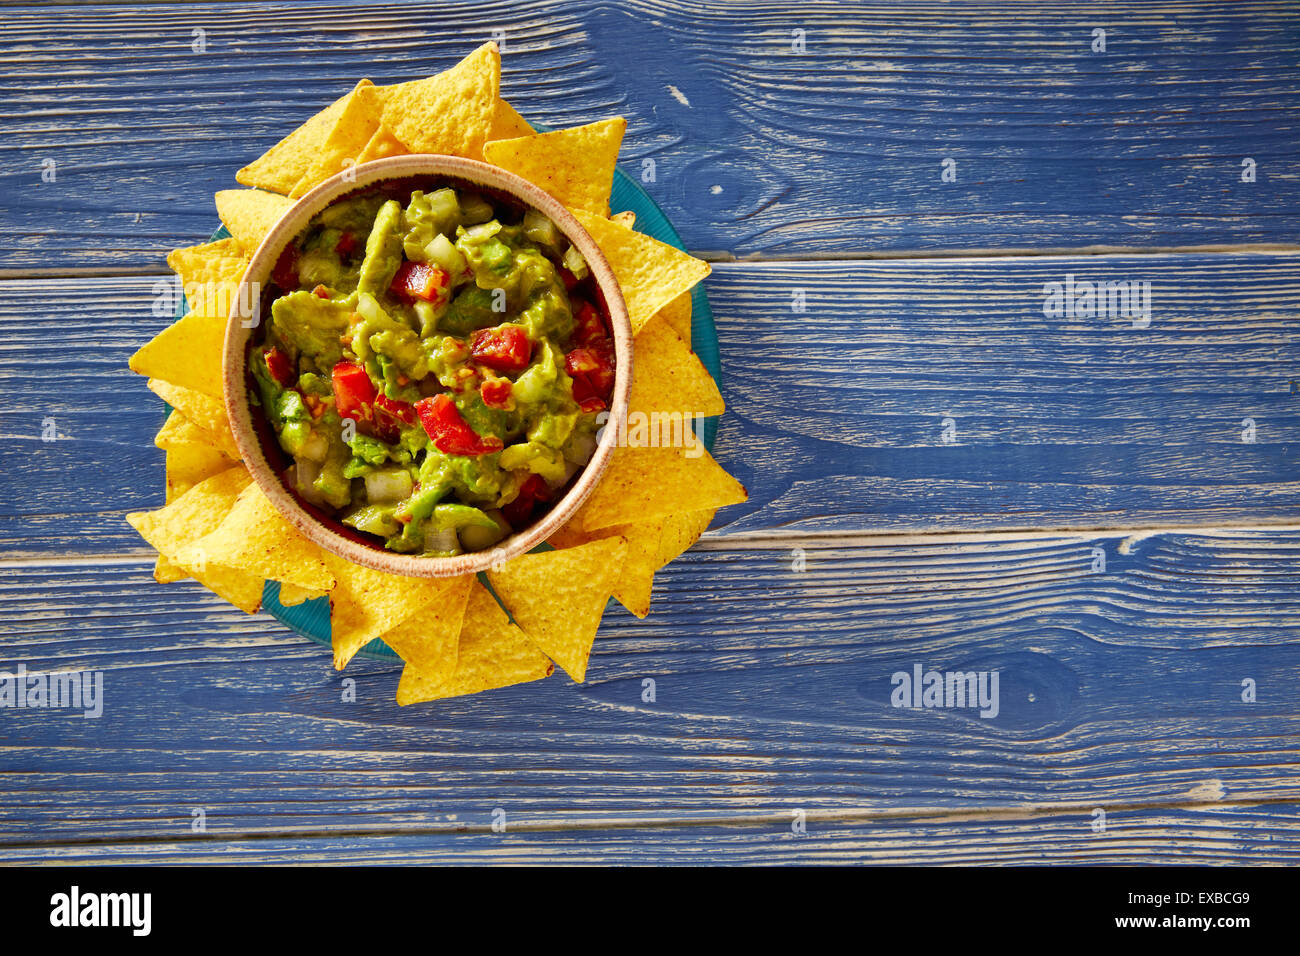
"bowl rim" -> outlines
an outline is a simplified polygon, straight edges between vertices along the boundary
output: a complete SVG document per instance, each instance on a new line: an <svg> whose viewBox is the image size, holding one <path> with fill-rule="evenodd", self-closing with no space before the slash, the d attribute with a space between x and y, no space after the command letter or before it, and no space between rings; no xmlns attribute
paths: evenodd
<svg viewBox="0 0 1300 956"><path fill-rule="evenodd" d="M501 168L476 160L438 154L413 154L380 159L346 168L310 190L282 215L261 242L246 269L227 318L222 357L224 402L235 443L255 483L276 509L297 530L325 551L352 563L383 572L418 578L453 577L485 571L525 553L552 536L578 509L597 486L621 440L632 377L633 337L627 309L614 272L593 238L563 204L535 184ZM389 179L444 176L500 191L548 216L583 256L605 301L615 346L616 374L612 399L596 450L564 497L538 521L486 550L447 557L430 557L399 553L361 543L336 531L305 510L270 465L255 428L246 385L246 346L260 324L261 289L283 250L313 216L344 195Z"/></svg>

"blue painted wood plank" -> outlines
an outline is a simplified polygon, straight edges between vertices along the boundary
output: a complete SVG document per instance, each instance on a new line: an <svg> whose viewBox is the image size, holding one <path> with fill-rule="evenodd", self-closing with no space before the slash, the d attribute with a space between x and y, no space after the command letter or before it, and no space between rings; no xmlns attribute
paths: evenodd
<svg viewBox="0 0 1300 956"><path fill-rule="evenodd" d="M1300 49L1295 43L1300 14L1284 3L1121 2L1102 9L1047 2L1028 11L989 0L933 7L894 3L750 3L731 7L651 0L619 5L533 1L524 3L182 4L8 9L0 30L0 123L6 131L0 182L0 270L158 269L166 249L204 239L215 222L210 194L233 184L234 171L363 76L386 83L434 73L498 31L505 41L504 92L529 116L555 127L621 112L630 120L623 165L647 184L694 250L742 255L820 255L828 252L1296 242L1300 198ZM1106 30L1106 52L1092 52L1096 29ZM1254 182L1242 182L1245 159L1254 160ZM203 29L204 53L192 51L195 29ZM955 162L955 181L943 181L944 160ZM51 162L58 178L41 180Z"/></svg>
<svg viewBox="0 0 1300 956"><path fill-rule="evenodd" d="M228 838L215 831L204 836L143 843L111 842L37 847L0 845L0 861L7 863L116 864L343 864L392 865L407 864L770 865L788 863L836 865L984 865L1153 865L1295 864L1299 860L1300 805L1288 804L1256 807L1217 806L1111 811L1105 831L1093 831L1094 816L1090 813L997 817L884 817L872 819L808 819L806 833L794 834L789 813L764 822L748 824L529 831L509 828L499 834L486 830L490 816L466 822L461 829L409 834L323 834L311 837Z"/></svg>
<svg viewBox="0 0 1300 956"><path fill-rule="evenodd" d="M0 567L1 670L101 672L103 716L88 720L72 709L3 709L0 724L0 846L182 838L196 808L228 839L257 835L413 832L474 826L499 806L521 827L559 828L771 820L796 808L822 815L1026 810L1085 816L1092 810L1300 800L1293 681L1300 662L1300 532L1160 535L1119 547L1114 539L1084 537L826 547L703 547L665 569L656 587L656 610L643 622L615 609L607 615L585 686L561 678L439 704L398 709L392 702L398 671L390 664L363 662L333 673L327 652L262 617L247 617L192 584L157 585L141 560L9 562ZM918 664L941 671L998 671L998 715L985 718L968 709L894 707L894 675Z"/></svg>
<svg viewBox="0 0 1300 956"><path fill-rule="evenodd" d="M1300 257L1263 254L1057 257L819 263L721 264L707 281L718 323L728 410L721 420L716 456L747 484L752 501L721 513L715 530L727 535L1273 523L1300 518ZM12 479L0 506L0 547L10 554L101 553L141 547L122 515L162 502L162 454L151 441L162 420L162 404L126 366L126 358L169 320L167 297L155 297L155 278L0 281L0 471ZM1044 317L1044 285L1071 276L1152 283L1151 326L1135 329L1127 318ZM52 443L40 439L47 419L61 437ZM805 312L791 310L798 289Z"/></svg>

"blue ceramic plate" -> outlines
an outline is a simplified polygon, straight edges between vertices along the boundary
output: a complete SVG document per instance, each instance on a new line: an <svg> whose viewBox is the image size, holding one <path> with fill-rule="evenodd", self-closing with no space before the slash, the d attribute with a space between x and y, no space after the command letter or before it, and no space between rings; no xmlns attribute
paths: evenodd
<svg viewBox="0 0 1300 956"><path fill-rule="evenodd" d="M612 212L632 211L636 217L636 230L684 251L685 246L665 214L645 191L622 170L617 169L611 196ZM325 647L331 647L329 603L327 598L320 598L288 608L279 602L279 582L266 581L262 607L279 621L297 633ZM692 292L692 347L715 380L721 384L719 348L711 312L703 284L698 284ZM398 654L377 638L360 651L358 655L374 659L399 660ZM717 418L706 418L703 423L700 437L708 448L712 451L717 427ZM213 241L230 236L224 226L212 236ZM188 306L182 301L177 314L183 315Z"/></svg>

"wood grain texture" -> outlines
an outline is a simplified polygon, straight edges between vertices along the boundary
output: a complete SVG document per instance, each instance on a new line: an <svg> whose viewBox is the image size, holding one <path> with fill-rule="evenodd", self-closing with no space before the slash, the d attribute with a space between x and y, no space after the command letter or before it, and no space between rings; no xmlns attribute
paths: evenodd
<svg viewBox="0 0 1300 956"><path fill-rule="evenodd" d="M460 827L416 834L341 834L316 837L225 838L216 828L205 837L176 837L154 841L82 843L42 848L0 845L0 862L82 864L347 864L370 865L429 864L701 865L850 864L939 865L1153 865L1296 864L1300 809L1294 804L1252 807L1222 806L1127 810L1108 813L1106 832L1093 832L1091 811L1047 817L1021 815L944 818L909 817L851 820L809 818L805 835L792 833L789 812L760 823L679 827L650 826L530 831L509 828L503 833L489 832L490 813L462 822Z"/></svg>
<svg viewBox="0 0 1300 956"><path fill-rule="evenodd" d="M0 845L11 850L98 841L167 841L187 834L192 809L203 808L218 838L174 852L223 854L242 838L416 833L476 826L498 806L520 827L549 829L759 822L767 826L796 807L825 818L1007 811L1087 817L1096 806L1121 810L1300 800L1294 680L1300 669L1300 533L1155 537L1120 552L1113 540L1081 538L859 548L806 546L804 571L793 572L789 549L707 547L690 552L661 575L654 614L640 622L614 608L607 616L585 686L558 679L425 707L394 708L395 667L362 661L340 676L330 669L328 652L262 617L246 616L191 584L157 585L144 560L11 562L0 568L0 617L9 632L0 669L102 671L105 712L95 720L67 710L4 710L0 731ZM971 711L893 708L891 675L916 663L940 670L999 670L1000 713L986 720ZM1242 680L1254 680L1258 700L1242 702ZM1096 547L1108 555L1105 571L1092 572ZM344 701L344 679L356 680L356 701ZM655 681L655 701L642 700L647 677Z"/></svg>
<svg viewBox="0 0 1300 956"><path fill-rule="evenodd" d="M645 184L695 250L744 255L814 255L883 250L1168 246L1250 242L1295 243L1300 196L1300 51L1293 42L1300 18L1288 4L1129 0L1098 8L1066 3L663 3L350 3L344 8L302 3L9 8L0 24L0 116L6 161L0 175L0 270L157 269L167 249L205 239L214 223L212 192L233 185L232 172L364 76L387 83L435 73L499 30L505 32L505 93L530 118L558 127L620 112L630 120L623 165L635 176L653 159L655 180ZM1091 52L1095 28L1107 29L1106 53ZM1243 184L1241 162L1256 161L1256 182ZM941 181L943 159L956 161L956 182ZM205 53L193 53L194 29L204 29ZM56 163L56 182L41 181L45 161ZM794 30L802 30L806 53L793 51Z"/></svg>
<svg viewBox="0 0 1300 956"><path fill-rule="evenodd" d="M715 527L725 534L793 534L1295 522L1300 516L1300 395L1300 256L1279 254L1181 255L720 265L707 282L718 323L728 410L721 422L716 454L750 489L751 502L722 512ZM162 454L152 443L163 406L125 366L129 354L170 320L168 284L154 277L0 281L0 471L11 477L11 493L0 501L0 547L11 554L100 553L141 547L122 515L162 503ZM1126 319L1044 318L1043 285L1072 273L1082 278L1150 281L1154 303L1150 328L1134 329ZM52 419L60 440L41 440L45 420ZM791 311L794 289L804 292L806 312ZM1244 420L1254 421L1254 443L1243 442ZM944 419L952 419L953 443L944 443Z"/></svg>

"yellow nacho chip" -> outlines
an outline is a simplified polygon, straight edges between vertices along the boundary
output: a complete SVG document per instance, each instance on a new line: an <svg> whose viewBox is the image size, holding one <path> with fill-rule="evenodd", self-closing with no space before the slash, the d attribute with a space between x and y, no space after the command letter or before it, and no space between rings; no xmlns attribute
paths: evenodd
<svg viewBox="0 0 1300 956"><path fill-rule="evenodd" d="M626 210L609 216L611 220L628 229L633 229L636 221L636 213L630 210Z"/></svg>
<svg viewBox="0 0 1300 956"><path fill-rule="evenodd" d="M636 412L649 414L679 411L686 415L716 416L724 412L724 403L716 383L699 359L667 322L661 313L645 325L635 338L634 349L633 381L628 400L629 415Z"/></svg>
<svg viewBox="0 0 1300 956"><path fill-rule="evenodd" d="M515 138L532 135L536 130L505 100L499 99L497 103L488 137L489 141Z"/></svg>
<svg viewBox="0 0 1300 956"><path fill-rule="evenodd" d="M699 440L691 436L683 447L617 447L607 469L585 506L584 528L588 531L709 508L714 509L748 500L744 487L715 462Z"/></svg>
<svg viewBox="0 0 1300 956"><path fill-rule="evenodd" d="M291 200L278 194L255 189L230 189L218 191L214 197L219 218L242 248L250 255L258 248L271 229L293 204Z"/></svg>
<svg viewBox="0 0 1300 956"><path fill-rule="evenodd" d="M436 579L414 578L391 574L356 565L330 554L325 554L326 564L338 581L330 596L331 610L331 630L335 668L341 670L359 650L375 638L398 627L414 614L457 586L454 579Z"/></svg>
<svg viewBox="0 0 1300 956"><path fill-rule="evenodd" d="M619 282L628 311L633 333L638 333L654 314L678 296L691 288L710 273L710 265L668 245L622 226L606 218L578 209L573 213L600 248Z"/></svg>
<svg viewBox="0 0 1300 956"><path fill-rule="evenodd" d="M581 507L569 520L548 539L548 544L561 549L575 547L592 541L621 536L628 542L627 552L619 576L612 589L613 596L630 612L641 619L649 613L655 571L662 565L657 562L663 518L635 524L619 525L593 532L586 531L583 526L584 512Z"/></svg>
<svg viewBox="0 0 1300 956"><path fill-rule="evenodd" d="M582 209L603 217L609 214L609 200L618 154L626 123L622 116L588 125L488 143L483 147L484 159L537 185L571 209Z"/></svg>
<svg viewBox="0 0 1300 956"><path fill-rule="evenodd" d="M317 185L349 165L355 165L380 124L380 116L383 109L383 97L369 79L363 79L357 85L320 149L315 161L294 186L289 195L296 200Z"/></svg>
<svg viewBox="0 0 1300 956"><path fill-rule="evenodd" d="M448 589L397 627L380 635L381 639L409 665L416 667L426 678L448 680L456 670L459 639L470 590L476 581L474 574L452 579Z"/></svg>
<svg viewBox="0 0 1300 956"><path fill-rule="evenodd" d="M126 519L148 543L214 593L248 613L255 613L261 602L262 579L241 570L217 566L191 567L176 559L176 555L191 541L207 534L221 522L251 478L242 466L236 466L204 480L164 507L155 511L128 514Z"/></svg>
<svg viewBox="0 0 1300 956"><path fill-rule="evenodd" d="M169 414L163 426L155 436L155 446L164 450L176 448L189 444L215 444L211 434L186 419L183 414L173 409Z"/></svg>
<svg viewBox="0 0 1300 956"><path fill-rule="evenodd" d="M273 580L314 591L327 591L334 587L335 579L323 560L324 552L289 524L254 482L244 488L233 506L218 525L201 538L190 543L173 556L176 563L186 568L216 565L240 569L266 580Z"/></svg>
<svg viewBox="0 0 1300 956"><path fill-rule="evenodd" d="M686 345L690 348L692 340L692 291L686 291L662 307L657 314L674 329Z"/></svg>
<svg viewBox="0 0 1300 956"><path fill-rule="evenodd" d="M620 575L627 548L627 542L619 536L590 542L576 547L521 555L488 572L489 581L514 620L533 643L579 683L584 679L589 655L605 606Z"/></svg>
<svg viewBox="0 0 1300 956"><path fill-rule="evenodd" d="M382 121L411 152L447 154L482 160L483 145L491 129L500 87L500 54L495 43L489 42L472 52L455 66L433 77L381 88L384 104Z"/></svg>
<svg viewBox="0 0 1300 956"><path fill-rule="evenodd" d="M427 673L409 663L403 671L396 696L399 705L466 695L497 688L545 678L553 672L554 666L548 657L535 647L508 617L488 591L476 581L471 586L459 636L455 670L448 679L437 670Z"/></svg>
<svg viewBox="0 0 1300 956"><path fill-rule="evenodd" d="M281 583L278 600L283 607L296 606L308 601L327 596L329 591L301 588L293 584Z"/></svg>
<svg viewBox="0 0 1300 956"><path fill-rule="evenodd" d="M287 195L314 163L320 149L352 95L351 91L316 114L284 138L256 160L238 171L235 178L241 184Z"/></svg>
<svg viewBox="0 0 1300 956"><path fill-rule="evenodd" d="M132 355L128 362L130 370L156 381L209 397L215 400L223 394L222 359L226 322L225 317L201 311L192 311L164 329Z"/></svg>
<svg viewBox="0 0 1300 956"><path fill-rule="evenodd" d="M166 449L166 501L170 502L198 483L235 465L236 461L212 445L199 442L189 442L175 445Z"/></svg>
<svg viewBox="0 0 1300 956"><path fill-rule="evenodd" d="M663 518L658 553L656 557L656 567L660 568L674 560L692 546L708 527L716 513L716 509L711 509L682 513Z"/></svg>
<svg viewBox="0 0 1300 956"><path fill-rule="evenodd" d="M158 583L172 583L189 577L188 573L160 554L155 561L153 576Z"/></svg>
<svg viewBox="0 0 1300 956"><path fill-rule="evenodd" d="M404 155L409 152L388 127L381 122L376 129L362 151L356 158L358 164L392 156Z"/></svg>
<svg viewBox="0 0 1300 956"><path fill-rule="evenodd" d="M198 391L186 388L167 381L151 378L147 384L149 388L191 422L210 434L215 447L234 460L239 460L240 456L232 434L223 401Z"/></svg>
<svg viewBox="0 0 1300 956"><path fill-rule="evenodd" d="M204 244L173 250L167 257L167 265L177 273L190 311L198 311L213 315L228 316L234 303L238 288L249 263L249 255L237 239L232 237Z"/></svg>

